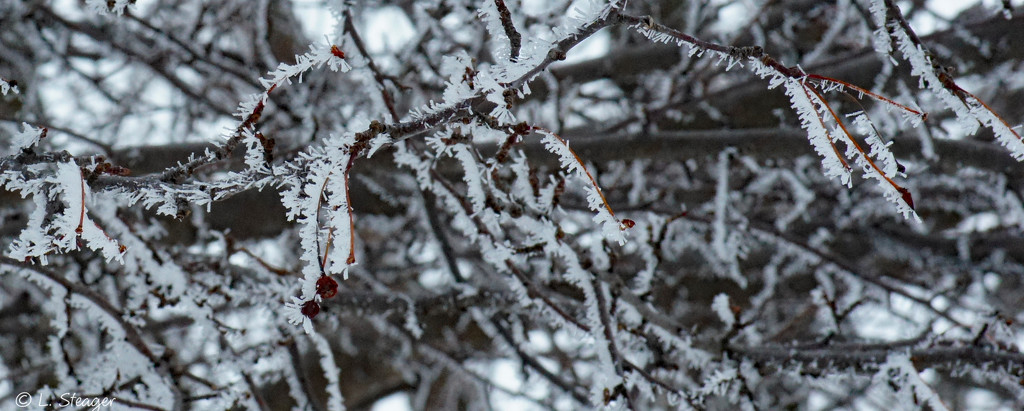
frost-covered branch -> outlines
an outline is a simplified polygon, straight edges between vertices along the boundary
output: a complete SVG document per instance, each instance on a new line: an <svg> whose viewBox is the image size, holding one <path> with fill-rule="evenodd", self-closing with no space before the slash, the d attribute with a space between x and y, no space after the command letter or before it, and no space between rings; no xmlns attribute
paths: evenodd
<svg viewBox="0 0 1024 411"><path fill-rule="evenodd" d="M1015 157L1024 41L1021 16L979 4L954 17L926 1L901 11L888 0L738 2L510 1L429 2L149 1L39 3L0 0L0 272L0 368L10 371L9 390L53 401L70 392L144 409L363 409L403 402L413 409L517 407L671 409L871 406L875 400L896 408L955 408L980 397L1002 408L1021 409L1021 279L1024 274L1024 170ZM13 407L14 396L0 394L0 408Z"/></svg>
<svg viewBox="0 0 1024 411"><path fill-rule="evenodd" d="M965 341L936 341L924 346L916 343L909 347L901 342L879 344L875 343L844 343L815 347L764 346L754 347L732 347L731 350L740 356L752 359L766 365L773 364L788 367L799 366L809 373L826 373L830 370L853 368L868 372L877 371L894 354L907 354L916 368L921 371L928 369L956 370L968 365L982 370L1001 371L1013 376L1024 377L1024 355L1018 352L983 346L973 345Z"/></svg>

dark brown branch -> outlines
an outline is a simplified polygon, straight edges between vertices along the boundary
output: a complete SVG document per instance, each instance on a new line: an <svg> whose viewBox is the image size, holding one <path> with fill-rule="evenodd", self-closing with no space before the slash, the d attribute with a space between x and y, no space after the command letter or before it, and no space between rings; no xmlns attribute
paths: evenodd
<svg viewBox="0 0 1024 411"><path fill-rule="evenodd" d="M68 29L85 35L99 42L108 44L114 49L128 57L144 64L192 100L202 103L218 114L225 116L232 116L231 110L214 102L200 90L195 90L171 71L169 67L163 65L160 61L161 56L147 56L121 43L110 41L111 38L118 37L106 30L70 21L46 6L37 8L42 12Z"/></svg>
<svg viewBox="0 0 1024 411"><path fill-rule="evenodd" d="M37 121L33 121L25 119L2 116L0 120L15 123L27 123L38 128L44 128L66 134L73 138L98 147L104 154L109 155L114 152L112 146L108 144L74 131L68 128L54 125Z"/></svg>
<svg viewBox="0 0 1024 411"><path fill-rule="evenodd" d="M813 255L826 264L832 266L840 271L877 287L889 293L897 294L914 302L926 310L957 325L966 329L971 327L954 318L947 311L936 309L929 301L911 294L884 281L883 277L866 273L856 267L851 263L838 256L826 251L819 250L794 237L790 234L782 233L756 222L750 222L746 229L762 236L766 236L796 247L809 254ZM709 226L713 223L708 219L690 215L685 215L684 219Z"/></svg>
<svg viewBox="0 0 1024 411"><path fill-rule="evenodd" d="M731 147L758 160L787 159L815 155L803 130L786 128L660 132L629 134L602 134L586 128L566 131L563 135L580 157L596 164L602 164L610 161L650 159L659 162L693 158L698 159ZM254 190L214 203L208 219L215 229L231 228L233 236L242 239L252 236L274 235L288 225L278 192L266 189L262 191ZM1005 174L1013 178L1024 178L1024 170L996 144L967 140L952 140L938 139L933 141L934 150L938 158L927 160L931 167L953 174L965 167ZM205 144L128 148L115 151L110 161L119 162L139 173L161 169L187 153L205 149ZM88 183L94 191L122 188L130 190L140 189L156 183L149 176L127 177L103 175ZM360 184L354 184L351 198L362 212L392 214L401 212L380 200ZM894 136L891 149L897 158L924 160L920 138L908 134ZM377 173L398 173L397 168L387 154L361 159L362 166L353 168L353 173L371 176ZM529 138L519 146L533 164L553 169L558 167L557 162L536 139ZM1024 243L1003 240L981 248L1004 247L1012 256L1024 256ZM22 169L17 164L36 163L28 159L18 160L0 157L0 169ZM680 199L688 203L708 201L713 192L692 192L689 197ZM232 211L243 206L257 214L261 224L253 225L250 218L244 218ZM450 179L461 174L461 169L440 164L437 173ZM7 201L18 201L16 197L0 190L0 197ZM495 148L481 147L485 155Z"/></svg>
<svg viewBox="0 0 1024 411"><path fill-rule="evenodd" d="M614 372L621 377L625 377L623 367L623 357L617 346L614 331L615 324L613 324L609 315L611 308L604 294L605 290L602 282L599 282L596 277L591 279L591 283L595 296L604 338L603 342L599 340L594 344L605 344L615 368ZM636 409L633 397L620 386L612 387L616 392L610 393L608 399L619 396L623 396L629 409Z"/></svg>
<svg viewBox="0 0 1024 411"><path fill-rule="evenodd" d="M972 62L961 74L983 73L1002 63L1024 59L1024 36L1009 35L1024 28L1024 15L1017 15L1009 20L1000 18L967 24L960 28L937 32L923 37L924 42L944 49L957 50L958 57ZM680 99L663 106L647 108L646 115L657 120L670 110L696 110L700 104L709 104L722 113L731 128L767 127L777 125L778 119L771 114L773 108L789 107L788 101L779 93L766 93L763 79L753 79L748 81L730 82L695 99ZM552 67L551 72L557 79L583 83L606 77L623 80L650 71L667 69L680 63L676 45L653 44L610 51L606 56L572 64ZM855 84L870 84L886 62L879 58L870 45L860 49L804 68L810 72L823 74ZM687 123L665 122L659 124L662 129L697 128L709 128L720 126L706 119L699 118ZM999 44L999 52L992 56L983 54L963 36L964 30L973 38L988 44ZM530 100L547 97L548 91L543 82L531 86ZM636 122L642 119L630 117L622 123ZM717 50L727 46L716 46Z"/></svg>
<svg viewBox="0 0 1024 411"><path fill-rule="evenodd" d="M422 198L424 202L424 210L429 225L441 247L441 251L450 273L456 282L465 282L466 278L459 268L457 262L453 248L445 232L438 216L442 212L435 207L436 200L436 196L428 190L421 190Z"/></svg>
<svg viewBox="0 0 1024 411"><path fill-rule="evenodd" d="M156 371L166 376L169 382L177 381L170 374L165 360L153 352L142 338L135 327L124 319L124 315L105 298L83 285L69 281L64 277L45 268L17 261L3 255L0 259L0 264L7 265L11 267L32 271L57 283L70 293L77 294L85 298L105 313L121 327L125 334L126 341L150 361ZM179 409L182 396L172 382L169 386L175 394L175 402L174 409Z"/></svg>
<svg viewBox="0 0 1024 411"><path fill-rule="evenodd" d="M148 30L152 34L165 38L185 52L192 58L201 61L214 67L223 72L232 74L235 78L248 84L257 89L262 89L260 83L253 78L254 74L258 75L259 73L247 72L238 67L227 65L214 59L195 49L178 38L173 34L154 26L149 22L137 16L128 9L125 13L126 18L137 23Z"/></svg>
<svg viewBox="0 0 1024 411"><path fill-rule="evenodd" d="M506 36L509 38L510 46L510 61L515 62L518 60L521 47L522 37L515 27L512 18L510 11L503 0L493 0L499 12L499 18L505 31Z"/></svg>
<svg viewBox="0 0 1024 411"><path fill-rule="evenodd" d="M81 295L94 304L112 318L125 330L126 340L142 354L156 364L161 362L158 356L153 353L138 333L135 327L123 319L123 314L104 297L90 289L80 284L71 282L60 275L42 267L17 261L4 255L0 260L0 264L8 265L15 268L29 270L41 275L59 284L70 293Z"/></svg>
<svg viewBox="0 0 1024 411"><path fill-rule="evenodd" d="M259 407L260 411L269 411L269 408L259 389L254 381L251 376L247 373L243 373L244 380L249 388L250 392L253 396L255 401Z"/></svg>
<svg viewBox="0 0 1024 411"><path fill-rule="evenodd" d="M346 8L343 13L344 21L344 31L349 34L352 39L354 44L367 62L367 66L373 74L375 80L378 84L383 101L388 110L391 117L391 121L397 122L401 119L396 110L393 97L386 87L384 81L387 77L383 74L375 63L371 55L367 51L361 38L353 22L353 18L350 9Z"/></svg>
<svg viewBox="0 0 1024 411"><path fill-rule="evenodd" d="M930 55L926 46L921 41L921 40L905 18L899 7L891 0L884 0L885 5L887 10L886 9L887 18L892 18L907 35L914 44L925 50L925 53Z"/></svg>
<svg viewBox="0 0 1024 411"><path fill-rule="evenodd" d="M316 401L316 397L313 396L311 391L314 387L311 382L303 364L303 358L298 348L296 340L292 340L290 344L287 344L287 351L291 359L293 370L300 385L306 395L307 403L314 411L324 411L323 405Z"/></svg>
<svg viewBox="0 0 1024 411"><path fill-rule="evenodd" d="M589 401L585 393L579 391L578 387L569 382L565 381L557 375L550 371L534 358L522 350L512 337L511 333L498 319L492 319L492 323L497 330L499 335L513 350L523 363L525 365L533 369L548 381L558 387L563 391L569 393L578 401L582 404L587 404Z"/></svg>
<svg viewBox="0 0 1024 411"><path fill-rule="evenodd" d="M909 348L897 341L889 344L838 344L815 348L801 348L785 346L730 347L731 351L739 355L759 362L775 363L789 366L800 365L807 372L825 372L836 369L851 368L864 372L871 372L887 361L889 355L896 353L907 353L917 369L937 368L951 370L967 365L982 369L1000 367L1010 374L1020 377L1024 376L1024 354L987 347L974 346L964 342L954 341L933 344L927 347Z"/></svg>

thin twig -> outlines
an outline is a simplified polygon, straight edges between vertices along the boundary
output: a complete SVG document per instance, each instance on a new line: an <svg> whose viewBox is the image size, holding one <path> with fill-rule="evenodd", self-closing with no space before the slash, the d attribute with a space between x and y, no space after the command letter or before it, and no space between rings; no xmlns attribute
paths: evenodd
<svg viewBox="0 0 1024 411"><path fill-rule="evenodd" d="M522 37L515 27L512 18L510 11L503 0L493 0L499 12L499 18L505 31L506 36L509 38L510 44L510 61L514 62L518 61L522 41Z"/></svg>
<svg viewBox="0 0 1024 411"><path fill-rule="evenodd" d="M354 44L365 59L368 67L374 75L374 79L378 84L382 98L389 112L392 121L398 122L400 118L395 107L394 100L391 94L388 90L384 82L387 77L383 75L370 54L366 49L360 35L353 22L354 20L352 15L350 9L346 8L343 13L344 21L344 31L349 34Z"/></svg>

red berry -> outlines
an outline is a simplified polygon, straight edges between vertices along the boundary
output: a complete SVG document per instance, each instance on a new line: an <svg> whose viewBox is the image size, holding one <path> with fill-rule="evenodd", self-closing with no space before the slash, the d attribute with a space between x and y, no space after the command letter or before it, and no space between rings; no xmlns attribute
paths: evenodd
<svg viewBox="0 0 1024 411"><path fill-rule="evenodd" d="M635 224L634 220L628 219L624 219L620 221L622 222L621 223L624 228L625 229L632 228Z"/></svg>
<svg viewBox="0 0 1024 411"><path fill-rule="evenodd" d="M323 274L317 281L316 286L316 291L321 297L326 299L332 297L336 295L338 290L338 283L332 278Z"/></svg>
<svg viewBox="0 0 1024 411"><path fill-rule="evenodd" d="M301 313L308 318L312 319L318 314L320 310L320 306L316 301L310 300L303 304L301 309Z"/></svg>

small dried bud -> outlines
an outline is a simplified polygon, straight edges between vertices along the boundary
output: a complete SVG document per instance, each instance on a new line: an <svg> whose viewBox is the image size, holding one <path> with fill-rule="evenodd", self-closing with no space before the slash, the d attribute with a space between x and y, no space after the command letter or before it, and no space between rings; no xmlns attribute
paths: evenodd
<svg viewBox="0 0 1024 411"><path fill-rule="evenodd" d="M333 55L339 58L340 58L344 59L346 54L335 45L332 45L330 50Z"/></svg>
<svg viewBox="0 0 1024 411"><path fill-rule="evenodd" d="M648 15L642 17L642 24L648 29L653 30L655 25L655 22L652 16Z"/></svg>

